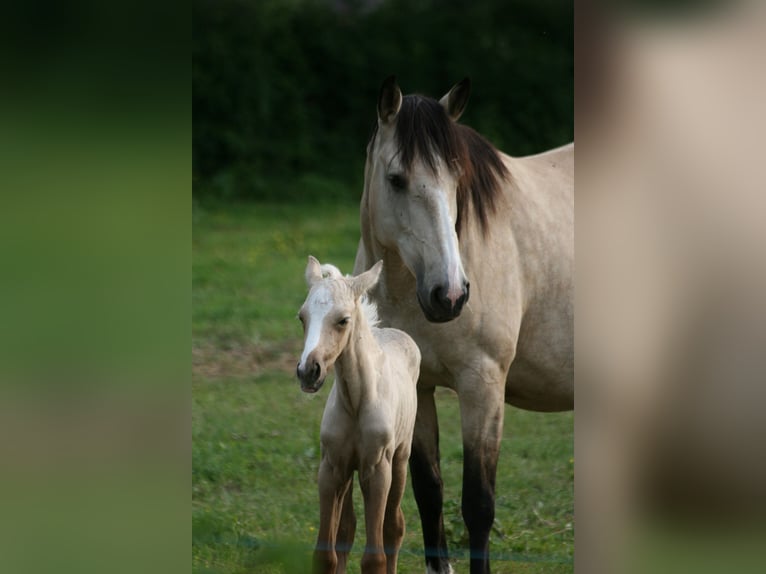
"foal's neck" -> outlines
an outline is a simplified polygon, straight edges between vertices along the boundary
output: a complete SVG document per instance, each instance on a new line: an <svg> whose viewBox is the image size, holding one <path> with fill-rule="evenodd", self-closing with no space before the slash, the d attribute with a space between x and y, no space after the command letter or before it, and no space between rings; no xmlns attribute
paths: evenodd
<svg viewBox="0 0 766 574"><path fill-rule="evenodd" d="M371 328L361 307L357 305L354 311L354 318L348 342L335 363L336 381L343 404L351 413L356 414L359 410L360 406L374 397L377 391L378 366L381 350L372 333Z"/></svg>

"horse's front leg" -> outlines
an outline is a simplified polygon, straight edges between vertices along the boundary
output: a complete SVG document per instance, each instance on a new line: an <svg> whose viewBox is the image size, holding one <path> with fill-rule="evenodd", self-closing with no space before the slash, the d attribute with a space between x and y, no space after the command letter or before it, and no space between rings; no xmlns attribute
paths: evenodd
<svg viewBox="0 0 766 574"><path fill-rule="evenodd" d="M338 557L336 553L336 539L343 496L348 485L348 479L343 480L338 469L333 467L327 457L323 456L320 464L318 481L319 487L320 511L320 522L318 536L313 558L313 574L336 574L338 563Z"/></svg>
<svg viewBox="0 0 766 574"><path fill-rule="evenodd" d="M383 528L387 501L391 485L392 452L384 452L380 460L370 466L363 465L360 469L360 483L363 494L366 532L366 543L361 563L361 574L386 574L387 560L384 545Z"/></svg>
<svg viewBox="0 0 766 574"><path fill-rule="evenodd" d="M504 382L501 376L476 377L474 373L459 382L458 387L463 443L463 477L462 514L469 534L471 574L489 574L489 537L495 514L495 479L503 427L504 409Z"/></svg>
<svg viewBox="0 0 766 574"><path fill-rule="evenodd" d="M410 458L409 462L413 489L421 520L427 570L429 574L448 574L453 572L448 560L448 553L443 520L443 485L440 470L439 435L433 387L425 389L418 387L417 412Z"/></svg>

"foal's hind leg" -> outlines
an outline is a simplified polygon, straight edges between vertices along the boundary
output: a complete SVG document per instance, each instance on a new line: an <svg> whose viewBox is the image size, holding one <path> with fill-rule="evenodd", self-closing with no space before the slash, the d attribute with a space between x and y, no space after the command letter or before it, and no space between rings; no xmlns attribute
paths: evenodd
<svg viewBox="0 0 766 574"><path fill-rule="evenodd" d="M341 512L335 546L338 564L337 571L338 574L345 574L347 563L349 553L353 544L356 526L356 517L353 504L353 474L348 483L345 492L342 496L341 507Z"/></svg>
<svg viewBox="0 0 766 574"><path fill-rule="evenodd" d="M434 387L425 390L418 389L417 415L415 425L410 462L413 489L421 520L427 570L429 574L447 574L453 572L448 560L447 545L443 522L442 508L443 500L443 486L440 470L438 423L434 399Z"/></svg>

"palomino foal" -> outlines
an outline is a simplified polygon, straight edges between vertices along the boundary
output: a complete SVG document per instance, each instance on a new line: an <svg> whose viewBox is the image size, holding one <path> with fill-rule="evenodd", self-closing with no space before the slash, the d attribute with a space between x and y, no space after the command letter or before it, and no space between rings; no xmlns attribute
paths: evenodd
<svg viewBox="0 0 766 574"><path fill-rule="evenodd" d="M321 457L319 471L320 525L314 557L314 572L328 573L345 572L346 560L354 538L356 520L352 504L353 472L357 470L363 495L367 541L361 564L362 573L395 573L398 553L404 534L404 519L400 504L405 485L417 405L416 383L418 378L421 357L418 347L407 334L394 328L378 329L376 308L362 296L378 281L382 266L382 261L357 277L343 277L338 269L331 265L322 265L310 255L305 275L310 291L298 315L304 327L304 348L297 370L303 392L314 393L320 389L329 369L335 366L335 382L328 397L320 429Z"/></svg>

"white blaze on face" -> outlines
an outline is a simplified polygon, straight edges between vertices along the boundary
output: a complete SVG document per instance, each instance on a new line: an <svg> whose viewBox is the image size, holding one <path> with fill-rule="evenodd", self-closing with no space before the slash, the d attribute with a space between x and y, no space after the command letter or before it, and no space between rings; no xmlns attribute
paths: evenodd
<svg viewBox="0 0 766 574"><path fill-rule="evenodd" d="M458 245L454 222L452 217L444 194L438 192L436 201L437 215L440 228L438 235L440 243L440 250L443 255L447 270L448 289L447 296L454 306L456 302L463 294L463 288L465 277Z"/></svg>
<svg viewBox="0 0 766 574"><path fill-rule="evenodd" d="M316 349L320 342L325 317L332 308L332 300L329 290L324 286L320 285L310 294L305 306L307 330L304 348L300 361L299 366L301 370L305 369L308 356Z"/></svg>

